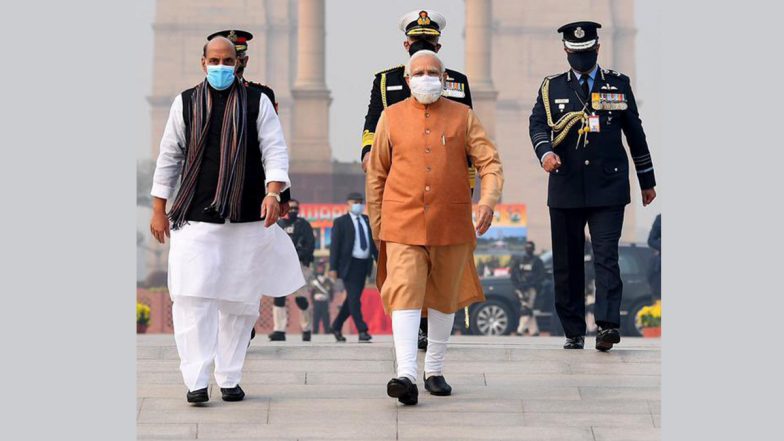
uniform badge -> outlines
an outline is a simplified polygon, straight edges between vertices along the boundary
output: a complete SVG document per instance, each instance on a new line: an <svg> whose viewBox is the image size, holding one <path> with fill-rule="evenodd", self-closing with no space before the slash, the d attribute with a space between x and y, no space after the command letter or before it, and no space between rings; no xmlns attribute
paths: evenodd
<svg viewBox="0 0 784 441"><path fill-rule="evenodd" d="M427 11L423 10L419 12L419 17L417 21L417 24L421 26L428 25L430 25L431 21L428 15Z"/></svg>
<svg viewBox="0 0 784 441"><path fill-rule="evenodd" d="M391 86L387 86L386 89L388 91L395 91L402 90L404 86L400 85L393 85Z"/></svg>
<svg viewBox="0 0 784 441"><path fill-rule="evenodd" d="M626 100L625 94L615 93L598 93L592 93L591 102L591 106L593 110L625 110L628 108L628 104Z"/></svg>
<svg viewBox="0 0 784 441"><path fill-rule="evenodd" d="M577 38L582 38L585 36L585 32L584 31L581 27L577 27L574 32L574 36Z"/></svg>
<svg viewBox="0 0 784 441"><path fill-rule="evenodd" d="M442 95L447 97L456 98L465 98L465 84L461 83L445 81Z"/></svg>
<svg viewBox="0 0 784 441"><path fill-rule="evenodd" d="M567 104L569 103L569 99L567 98L559 98L554 100L554 102L557 104Z"/></svg>
<svg viewBox="0 0 784 441"><path fill-rule="evenodd" d="M236 43L237 41L237 36L234 30L231 30L227 36L227 37L232 43Z"/></svg>

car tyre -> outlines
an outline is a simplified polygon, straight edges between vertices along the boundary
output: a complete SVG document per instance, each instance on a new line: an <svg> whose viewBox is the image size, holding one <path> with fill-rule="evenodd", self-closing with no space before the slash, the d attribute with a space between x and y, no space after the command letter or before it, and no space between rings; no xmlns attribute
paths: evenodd
<svg viewBox="0 0 784 441"><path fill-rule="evenodd" d="M497 300L488 300L475 308L471 311L470 326L471 335L508 335L516 328L519 317L514 317L512 309L509 305L504 302Z"/></svg>

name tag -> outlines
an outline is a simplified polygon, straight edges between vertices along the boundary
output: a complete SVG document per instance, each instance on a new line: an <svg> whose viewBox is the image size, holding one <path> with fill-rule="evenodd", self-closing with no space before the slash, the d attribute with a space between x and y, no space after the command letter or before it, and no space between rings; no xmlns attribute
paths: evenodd
<svg viewBox="0 0 784 441"><path fill-rule="evenodd" d="M553 101L557 104L567 104L569 103L569 99L567 98L559 98L561 99L556 99Z"/></svg>
<svg viewBox="0 0 784 441"><path fill-rule="evenodd" d="M392 86L387 86L386 89L388 91L402 90L404 86L400 85L394 85Z"/></svg>

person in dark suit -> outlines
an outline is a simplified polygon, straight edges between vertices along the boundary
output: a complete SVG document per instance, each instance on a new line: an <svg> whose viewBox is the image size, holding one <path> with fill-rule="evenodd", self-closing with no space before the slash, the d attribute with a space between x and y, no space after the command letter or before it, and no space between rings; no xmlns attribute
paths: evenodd
<svg viewBox="0 0 784 441"><path fill-rule="evenodd" d="M537 157L546 172L550 173L548 189L548 205L550 210L556 309L566 336L565 349L583 349L586 331L583 250L587 223L592 241L596 282L596 297L594 312L597 326L596 350L607 351L620 341L619 327L622 286L618 261L618 248L626 205L630 203L629 165L621 134L625 135L639 181L643 206L650 204L656 196L653 166L629 77L620 73L599 67L597 60L599 50L598 23L585 21L567 24L557 30L563 34L564 49L571 69L563 73L545 77L529 120L530 137Z"/></svg>
<svg viewBox="0 0 784 441"><path fill-rule="evenodd" d="M651 259L648 277L649 284L651 288L653 297L656 299L661 299L661 213L655 219L648 238L648 243L649 247L656 251Z"/></svg>
<svg viewBox="0 0 784 441"><path fill-rule="evenodd" d="M338 343L347 341L341 331L345 320L351 316L359 333L359 342L370 342L371 338L368 332L368 326L363 320L361 308L361 297L366 280L372 269L373 263L378 257L378 252L370 233L370 226L368 216L363 214L364 209L363 196L358 193L350 193L347 198L349 212L335 219L331 232L330 259L330 274L333 279L340 278L343 282L347 294L345 300L332 324L332 331Z"/></svg>

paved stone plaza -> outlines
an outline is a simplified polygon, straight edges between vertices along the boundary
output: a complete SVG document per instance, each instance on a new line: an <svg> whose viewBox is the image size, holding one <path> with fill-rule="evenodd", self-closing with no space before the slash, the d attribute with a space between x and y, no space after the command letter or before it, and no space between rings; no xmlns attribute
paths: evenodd
<svg viewBox="0 0 784 441"><path fill-rule="evenodd" d="M299 335L289 335L287 342L271 343L260 334L249 349L241 384L247 395L243 402L222 402L218 386L211 386L209 403L199 407L188 404L178 368L178 358L172 335L139 335L138 340L137 426L139 439L219 439L300 441L333 440L472 440L643 441L660 439L660 340L624 338L620 346L606 354L592 350L593 338L587 339L584 351L564 351L561 337L453 337L448 351L445 375L454 389L452 397L437 397L427 394L419 377L419 405L405 408L386 395L386 383L394 374L394 353L390 336L375 336L373 344L358 344L355 336L347 336L349 343L337 344L332 336L316 335L312 343L302 343ZM420 353L420 373L424 355Z"/></svg>

